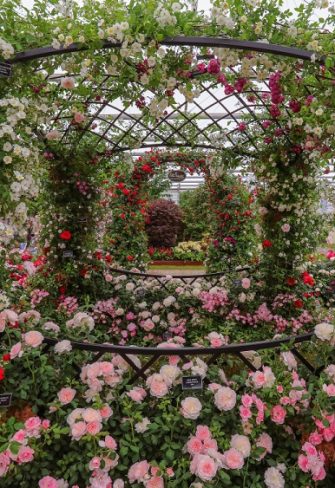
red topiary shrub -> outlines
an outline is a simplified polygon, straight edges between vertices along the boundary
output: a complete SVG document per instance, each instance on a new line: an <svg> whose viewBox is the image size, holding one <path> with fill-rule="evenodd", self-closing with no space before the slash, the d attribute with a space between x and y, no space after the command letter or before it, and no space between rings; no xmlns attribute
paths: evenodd
<svg viewBox="0 0 335 488"><path fill-rule="evenodd" d="M169 200L164 199L160 199L152 202L152 203L148 209L147 215L148 215L146 226L146 230L150 246L159 247L172 247L176 245L178 236L182 229L182 212L178 205Z"/></svg>

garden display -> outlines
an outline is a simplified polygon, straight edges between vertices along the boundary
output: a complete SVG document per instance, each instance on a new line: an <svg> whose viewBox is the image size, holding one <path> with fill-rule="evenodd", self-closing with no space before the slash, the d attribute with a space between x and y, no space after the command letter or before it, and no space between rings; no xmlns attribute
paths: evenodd
<svg viewBox="0 0 335 488"><path fill-rule="evenodd" d="M319 247L333 239L332 223L318 213L321 175L330 171L335 150L334 9L327 1L306 2L293 11L283 9L281 0L214 0L207 15L183 2L88 0L81 2L37 0L29 10L18 0L3 0L0 5L0 202L0 488L208 488L212 487L275 488L333 488L335 481L335 382L334 251L328 248L321 258ZM205 178L202 193L207 199L199 213L209 224L188 226L185 232L197 232L197 241L182 241L182 211L161 198L170 166ZM165 246L181 259L197 254L207 271L190 276L157 276L147 268L156 253L171 253L157 248L162 227L167 227ZM213 107L219 108L221 117L213 117Z"/></svg>

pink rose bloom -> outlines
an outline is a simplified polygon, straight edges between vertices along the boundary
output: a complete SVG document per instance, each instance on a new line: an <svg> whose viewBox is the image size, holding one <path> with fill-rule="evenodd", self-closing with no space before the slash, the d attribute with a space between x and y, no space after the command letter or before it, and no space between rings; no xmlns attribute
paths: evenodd
<svg viewBox="0 0 335 488"><path fill-rule="evenodd" d="M26 345L31 347L35 348L41 345L43 341L43 336L40 332L36 331L30 331L24 334L23 333L23 338Z"/></svg>
<svg viewBox="0 0 335 488"><path fill-rule="evenodd" d="M7 472L10 465L11 461L9 457L6 453L7 452L3 452L1 453L0 454L0 477L1 477L5 476Z"/></svg>
<svg viewBox="0 0 335 488"><path fill-rule="evenodd" d="M128 473L128 478L130 483L134 483L135 481L140 482L146 481L145 480L145 479L149 471L150 466L148 462L146 460L139 462L138 462L132 465L129 470Z"/></svg>
<svg viewBox="0 0 335 488"><path fill-rule="evenodd" d="M82 421L75 423L71 426L71 433L74 440L79 440L86 432L86 423Z"/></svg>
<svg viewBox="0 0 335 488"><path fill-rule="evenodd" d="M243 278L241 281L242 288L247 289L251 288L250 287L250 283L251 285L250 279L246 278Z"/></svg>
<svg viewBox="0 0 335 488"><path fill-rule="evenodd" d="M196 437L199 439L204 441L210 439L211 437L211 433L208 427L209 426L199 425L198 424L196 431Z"/></svg>
<svg viewBox="0 0 335 488"><path fill-rule="evenodd" d="M166 467L166 472L167 476L172 477L173 477L175 473L174 472L174 471L172 467L168 467L167 469Z"/></svg>
<svg viewBox="0 0 335 488"><path fill-rule="evenodd" d="M94 457L90 460L89 465L89 469L92 471L99 468L101 463L101 461L99 457Z"/></svg>
<svg viewBox="0 0 335 488"><path fill-rule="evenodd" d="M271 411L271 420L277 424L283 424L285 420L286 415L286 411L281 405L277 405L273 407Z"/></svg>
<svg viewBox="0 0 335 488"><path fill-rule="evenodd" d="M309 470L309 464L307 456L300 454L298 458L298 463L299 467L303 472L307 473Z"/></svg>
<svg viewBox="0 0 335 488"><path fill-rule="evenodd" d="M330 397L334 397L335 395L335 384L330 384L328 385L323 385L323 391Z"/></svg>
<svg viewBox="0 0 335 488"><path fill-rule="evenodd" d="M17 458L17 460L18 464L27 463L32 461L34 457L34 450L28 446L21 446L18 453Z"/></svg>
<svg viewBox="0 0 335 488"><path fill-rule="evenodd" d="M317 456L318 454L318 452L314 445L308 442L305 442L302 446L302 450L309 456Z"/></svg>
<svg viewBox="0 0 335 488"><path fill-rule="evenodd" d="M15 359L16 357L20 357L23 355L22 346L21 342L17 342L19 343L14 344L11 349L10 352L10 357L11 359Z"/></svg>
<svg viewBox="0 0 335 488"><path fill-rule="evenodd" d="M100 414L99 410L96 410L92 408L87 408L83 410L82 417L84 421L85 419L85 422L101 422L102 420L101 414Z"/></svg>
<svg viewBox="0 0 335 488"><path fill-rule="evenodd" d="M74 120L76 123L80 123L84 122L85 118L85 115L79 112L76 112L74 115Z"/></svg>
<svg viewBox="0 0 335 488"><path fill-rule="evenodd" d="M281 229L284 233L288 233L289 232L291 227L290 228L290 224L286 223L287 224L283 224L281 227Z"/></svg>
<svg viewBox="0 0 335 488"><path fill-rule="evenodd" d="M99 411L102 418L103 419L107 419L111 417L113 413L113 411L110 406L106 404L106 405L103 406Z"/></svg>
<svg viewBox="0 0 335 488"><path fill-rule="evenodd" d="M187 443L186 446L187 452L192 455L198 454L202 453L204 447L202 441L196 437L191 437Z"/></svg>
<svg viewBox="0 0 335 488"><path fill-rule="evenodd" d="M108 449L115 450L117 449L117 443L113 437L109 435L105 437L105 445Z"/></svg>
<svg viewBox="0 0 335 488"><path fill-rule="evenodd" d="M234 448L230 448L229 450L224 453L223 460L224 465L229 469L241 469L244 465L244 458L241 452Z"/></svg>
<svg viewBox="0 0 335 488"><path fill-rule="evenodd" d="M252 417L252 413L250 408L246 407L245 408L242 404L239 408L239 410L242 422L245 422Z"/></svg>
<svg viewBox="0 0 335 488"><path fill-rule="evenodd" d="M243 435L236 434L232 436L230 444L232 448L237 449L243 456L245 458L249 456L251 451L251 445L248 437Z"/></svg>
<svg viewBox="0 0 335 488"><path fill-rule="evenodd" d="M152 478L146 482L145 487L146 488L164 488L164 481L162 477L154 477Z"/></svg>
<svg viewBox="0 0 335 488"><path fill-rule="evenodd" d="M74 79L71 77L63 77L61 81L61 87L65 89L69 89L72 90L74 88L75 84Z"/></svg>
<svg viewBox="0 0 335 488"><path fill-rule="evenodd" d="M135 387L126 394L134 401L138 403L140 403L143 401L147 394L145 390L143 388L139 387Z"/></svg>
<svg viewBox="0 0 335 488"><path fill-rule="evenodd" d="M322 444L323 436L317 432L314 432L310 434L309 438L309 442L315 446L315 445L319 445L321 442Z"/></svg>
<svg viewBox="0 0 335 488"><path fill-rule="evenodd" d="M150 394L155 397L160 398L164 397L168 392L168 387L161 374L156 373L147 378L146 384L150 387Z"/></svg>
<svg viewBox="0 0 335 488"><path fill-rule="evenodd" d="M30 432L39 429L41 425L41 420L39 417L35 416L36 417L31 417L26 420L24 426L25 424L25 427L26 431Z"/></svg>
<svg viewBox="0 0 335 488"><path fill-rule="evenodd" d="M190 466L190 471L204 481L211 481L215 477L218 467L214 460L208 455L197 454L193 459Z"/></svg>
<svg viewBox="0 0 335 488"><path fill-rule="evenodd" d="M241 399L242 403L243 406L246 407L250 408L251 407L253 403L253 397L247 394L243 394Z"/></svg>
<svg viewBox="0 0 335 488"><path fill-rule="evenodd" d="M58 488L58 483L56 479L50 476L44 476L39 482L39 488Z"/></svg>
<svg viewBox="0 0 335 488"><path fill-rule="evenodd" d="M214 402L215 404L218 409L222 411L227 411L231 410L235 407L236 403L236 394L234 390L233 390L229 387L222 387L215 393Z"/></svg>
<svg viewBox="0 0 335 488"><path fill-rule="evenodd" d="M261 447L265 449L264 453L261 454L258 459L260 460L264 458L267 453L272 453L273 444L272 439L267 433L262 433L258 438L256 442L256 447Z"/></svg>
<svg viewBox="0 0 335 488"><path fill-rule="evenodd" d="M94 421L87 423L86 430L87 428L87 433L91 435L95 435L99 433L101 431L102 427L102 423L97 421Z"/></svg>
<svg viewBox="0 0 335 488"><path fill-rule="evenodd" d="M197 398L193 397L186 397L181 403L181 413L184 418L195 420L199 417L202 407L201 403Z"/></svg>
<svg viewBox="0 0 335 488"><path fill-rule="evenodd" d="M76 394L76 390L73 389L68 387L65 387L60 390L57 395L60 402L61 403L64 405L71 403L74 398Z"/></svg>
<svg viewBox="0 0 335 488"><path fill-rule="evenodd" d="M41 427L45 430L49 429L50 425L50 421L46 419L45 418L42 422Z"/></svg>
<svg viewBox="0 0 335 488"><path fill-rule="evenodd" d="M61 134L58 130L54 129L54 130L49 131L46 135L47 140L56 140L60 139L61 135Z"/></svg>
<svg viewBox="0 0 335 488"><path fill-rule="evenodd" d="M327 473L326 472L323 466L320 469L314 473L313 474L312 479L315 481L319 481L325 479Z"/></svg>
<svg viewBox="0 0 335 488"><path fill-rule="evenodd" d="M124 488L125 484L124 486L124 481L121 479L119 478L115 480L113 484L113 488Z"/></svg>
<svg viewBox="0 0 335 488"><path fill-rule="evenodd" d="M25 441L26 437L26 431L22 429L20 429L13 435L12 440L18 442L22 444Z"/></svg>

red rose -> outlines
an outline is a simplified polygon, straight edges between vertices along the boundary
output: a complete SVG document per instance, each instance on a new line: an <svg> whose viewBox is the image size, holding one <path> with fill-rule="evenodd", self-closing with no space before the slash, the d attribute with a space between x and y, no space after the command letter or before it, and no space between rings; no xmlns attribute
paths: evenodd
<svg viewBox="0 0 335 488"><path fill-rule="evenodd" d="M288 277L286 281L287 285L290 286L295 286L297 284L297 280L296 279L292 277Z"/></svg>
<svg viewBox="0 0 335 488"><path fill-rule="evenodd" d="M4 369L0 367L0 381L4 379L5 377L5 371Z"/></svg>
<svg viewBox="0 0 335 488"><path fill-rule="evenodd" d="M59 234L60 239L67 241L71 240L72 236L71 232L67 230L64 231Z"/></svg>
<svg viewBox="0 0 335 488"><path fill-rule="evenodd" d="M303 280L304 284L306 284L310 286L314 286L315 285L315 281L313 277L307 272L304 272L302 275Z"/></svg>
<svg viewBox="0 0 335 488"><path fill-rule="evenodd" d="M263 246L263 248L268 248L272 247L272 242L269 240L264 240L262 244Z"/></svg>
<svg viewBox="0 0 335 488"><path fill-rule="evenodd" d="M133 261L134 259L135 258L131 255L128 255L127 258L128 261Z"/></svg>
<svg viewBox="0 0 335 488"><path fill-rule="evenodd" d="M295 307L296 308L303 308L304 304L302 300L300 299L298 299L293 302L293 303Z"/></svg>
<svg viewBox="0 0 335 488"><path fill-rule="evenodd" d="M7 362L10 361L11 357L10 359L10 354L8 353L5 354L4 353L2 357L3 361Z"/></svg>

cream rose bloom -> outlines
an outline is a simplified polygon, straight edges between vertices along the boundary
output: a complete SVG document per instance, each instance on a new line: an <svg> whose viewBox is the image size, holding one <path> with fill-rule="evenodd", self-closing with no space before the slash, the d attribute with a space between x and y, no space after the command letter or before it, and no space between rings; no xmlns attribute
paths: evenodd
<svg viewBox="0 0 335 488"><path fill-rule="evenodd" d="M329 323L323 322L316 325L314 330L315 334L320 340L325 341L330 341L333 337L334 339L334 326Z"/></svg>

